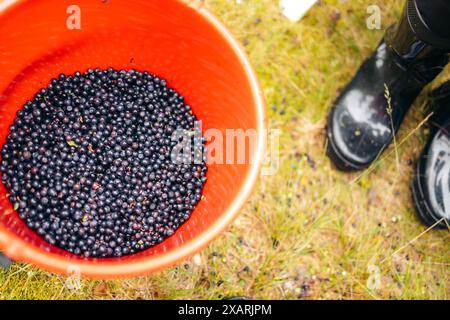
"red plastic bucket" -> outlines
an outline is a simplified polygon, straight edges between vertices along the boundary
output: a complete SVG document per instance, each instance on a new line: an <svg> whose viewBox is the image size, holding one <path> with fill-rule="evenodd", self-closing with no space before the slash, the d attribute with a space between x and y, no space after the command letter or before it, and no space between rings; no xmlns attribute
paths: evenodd
<svg viewBox="0 0 450 320"><path fill-rule="evenodd" d="M249 195L257 178L264 151L264 106L256 77L245 54L233 37L202 5L202 1L160 0L109 1L105 0L76 0L77 7L69 7L69 2L58 0L0 0L0 146L4 143L16 112L38 90L59 74L85 70L91 67L146 70L168 80L169 85L183 94L200 120L204 131L213 128L223 131L227 129L256 129L257 139L255 146L246 145L246 153L255 160L251 163L239 164L209 164L208 179L204 191L204 200L200 202L189 220L171 237L160 244L141 253L121 258L107 259L84 259L52 246L45 242L21 221L8 199L5 187L0 184L0 249L14 260L27 262L56 273L69 274L76 270L85 278L112 278L129 277L153 272L169 266L199 251L217 236L230 224ZM80 20L72 20L74 13Z"/></svg>

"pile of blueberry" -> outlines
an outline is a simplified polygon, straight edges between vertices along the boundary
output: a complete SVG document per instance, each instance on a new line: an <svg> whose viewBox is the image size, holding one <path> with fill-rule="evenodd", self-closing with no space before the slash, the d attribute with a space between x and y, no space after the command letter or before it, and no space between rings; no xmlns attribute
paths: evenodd
<svg viewBox="0 0 450 320"><path fill-rule="evenodd" d="M146 72L115 70L111 68L106 70L90 69L85 73L76 72L72 75L61 75L38 93L19 110L2 151L2 180L9 193L10 200L23 221L49 243L79 255L87 257L118 257L139 252L157 244L173 234L190 216L191 212L201 199L207 168L203 154L205 139L197 136L202 150L192 148L189 155L183 154L183 162L175 161L171 154L178 141L172 137L176 129L194 133L196 118L182 96L168 87L166 81ZM193 161L199 153L201 161ZM187 155L192 161L185 161Z"/></svg>

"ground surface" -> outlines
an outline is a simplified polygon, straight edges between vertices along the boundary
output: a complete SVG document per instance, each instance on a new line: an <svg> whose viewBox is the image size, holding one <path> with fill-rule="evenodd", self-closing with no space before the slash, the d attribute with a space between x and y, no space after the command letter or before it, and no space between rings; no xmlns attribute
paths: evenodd
<svg viewBox="0 0 450 320"><path fill-rule="evenodd" d="M323 131L328 108L339 90L351 77L361 62L373 49L383 34L383 30L370 30L366 27L367 7L372 4L379 4L383 14L381 27L385 28L399 16L402 1L362 0L323 0L301 22L292 23L281 14L276 0L242 0L240 6L235 0L207 0L208 7L219 16L245 46L258 72L265 95L270 126L281 130L281 168L275 176L263 177L240 217L226 233L198 256L178 266L151 276L122 281L82 281L80 290L71 290L64 278L40 271L28 265L15 265L8 271L0 271L0 299L61 299L86 298L149 299L218 298L237 295L266 299L365 299L448 299L450 290L450 239L448 231L427 230L415 218L411 204L409 186L414 163L426 138L427 130L421 123L427 116L426 93L416 102L414 111L410 113L397 140L398 163L394 146L368 171L351 175L340 174L332 168L323 151L324 139ZM446 79L444 74L433 86Z"/></svg>

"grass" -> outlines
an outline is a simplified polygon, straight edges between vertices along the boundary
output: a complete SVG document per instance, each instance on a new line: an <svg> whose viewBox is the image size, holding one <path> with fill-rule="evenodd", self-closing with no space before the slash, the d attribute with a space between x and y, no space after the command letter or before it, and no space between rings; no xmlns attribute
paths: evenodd
<svg viewBox="0 0 450 320"><path fill-rule="evenodd" d="M215 299L235 295L266 299L449 299L450 285L450 244L448 231L429 230L418 222L413 211L409 187L414 164L426 139L427 132L425 124L429 112L426 107L426 93L419 98L397 138L396 148L392 147L367 171L350 175L339 173L332 168L324 153L324 125L329 106L366 56L374 49L385 31L366 29L367 7L377 3L382 10L384 29L399 16L403 1L361 0L347 1L323 0L301 22L293 23L283 17L275 0L243 0L239 6L235 0L207 0L207 6L219 16L245 46L259 75L267 103L269 127L281 130L281 168L275 176L262 177L252 197L233 226L207 249L194 258L178 266L151 276L121 281L82 281L80 290L68 290L65 278L40 271L29 265L17 264L8 271L0 271L0 299ZM444 80L445 74L434 85Z"/></svg>

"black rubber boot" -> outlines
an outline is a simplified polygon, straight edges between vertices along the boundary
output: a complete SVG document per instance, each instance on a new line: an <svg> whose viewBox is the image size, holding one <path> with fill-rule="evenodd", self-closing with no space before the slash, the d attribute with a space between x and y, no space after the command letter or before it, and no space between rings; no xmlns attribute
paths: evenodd
<svg viewBox="0 0 450 320"><path fill-rule="evenodd" d="M436 36L432 39L433 34L423 23L419 25L420 16L414 0L410 0L405 8L403 15L399 23L388 29L384 39L371 57L363 63L356 75L336 101L329 115L327 130L327 153L338 169L345 171L361 170L368 167L389 145L403 120L406 113L423 88L439 74L448 62L448 48L444 47L445 42ZM418 37L416 30L420 30L420 35L436 43L442 44L441 48L429 44Z"/></svg>
<svg viewBox="0 0 450 320"><path fill-rule="evenodd" d="M431 96L433 106L438 109L430 122L431 126L431 134L428 142L418 162L412 186L412 191L415 208L420 219L428 226L432 226L436 225L437 228L447 228L450 224L450 82L448 82L434 91Z"/></svg>

